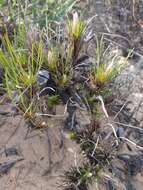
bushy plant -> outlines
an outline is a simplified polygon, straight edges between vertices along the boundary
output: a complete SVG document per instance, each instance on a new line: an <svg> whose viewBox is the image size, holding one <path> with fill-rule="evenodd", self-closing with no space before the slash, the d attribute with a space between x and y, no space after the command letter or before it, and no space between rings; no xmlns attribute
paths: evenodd
<svg viewBox="0 0 143 190"><path fill-rule="evenodd" d="M78 168L74 167L70 168L70 170L66 172L65 173L64 186L64 190L74 190L78 189L80 190L85 189L83 190L88 190L88 184L91 183L92 183L93 179L93 172L89 165L88 164L84 164L84 165Z"/></svg>
<svg viewBox="0 0 143 190"><path fill-rule="evenodd" d="M45 66L51 73L55 82L57 85L58 86L62 88L66 87L70 85L73 77L74 68L77 64L78 60L80 57L80 53L83 46L86 28L86 23L85 23L78 18L78 14L74 12L73 16L73 20L68 22L67 29L67 35L63 35L66 36L67 36L66 43L65 41L62 43L57 40L56 43L54 43L48 51L48 54L45 59Z"/></svg>
<svg viewBox="0 0 143 190"><path fill-rule="evenodd" d="M69 86L71 82L73 72L72 61L71 53L72 52L68 51L66 56L65 50L60 47L60 49L54 48L50 50L49 49L47 60L47 66L49 70L52 74L54 81L58 87L63 88Z"/></svg>
<svg viewBox="0 0 143 190"><path fill-rule="evenodd" d="M38 45L38 46L33 43L32 46L31 54L29 54L28 49L25 49L24 44L24 35L21 29L21 33L19 36L20 37L18 42L18 38L15 38L16 42L10 42L8 35L5 35L3 39L3 45L5 49L5 51L4 52L1 48L0 53L0 62L1 66L4 70L5 77L4 82L4 84L9 96L12 100L14 104L18 104L21 110L25 113L27 110L32 112L33 104L33 100L36 93L37 83L37 74L41 67L43 62L43 44L41 41ZM21 49L22 47L23 45L23 49Z"/></svg>
<svg viewBox="0 0 143 190"><path fill-rule="evenodd" d="M95 59L91 70L90 79L92 85L96 90L103 87L115 79L116 76L120 73L122 69L126 66L128 57L127 58L123 58L117 51L110 50L110 48L109 47L105 48L105 44L103 38L103 37L99 38L96 38L96 44Z"/></svg>

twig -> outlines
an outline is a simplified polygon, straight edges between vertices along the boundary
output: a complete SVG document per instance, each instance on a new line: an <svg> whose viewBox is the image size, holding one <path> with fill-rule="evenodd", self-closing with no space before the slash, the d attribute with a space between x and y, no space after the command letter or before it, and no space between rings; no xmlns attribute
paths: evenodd
<svg viewBox="0 0 143 190"><path fill-rule="evenodd" d="M104 104L103 99L101 96L97 96L96 99L100 100L102 108L104 113L107 118L108 120L109 118L109 116L106 109Z"/></svg>
<svg viewBox="0 0 143 190"><path fill-rule="evenodd" d="M87 26L90 26L88 25L92 22L94 18L98 16L96 13L95 15L90 18L89 19L87 22Z"/></svg>
<svg viewBox="0 0 143 190"><path fill-rule="evenodd" d="M86 111L86 110L79 105L75 100L74 102L71 98L69 99L70 101L73 105L74 106L78 108L79 110Z"/></svg>
<svg viewBox="0 0 143 190"><path fill-rule="evenodd" d="M132 7L133 17L135 21L137 20L135 14L135 0L132 0L132 5L133 3Z"/></svg>
<svg viewBox="0 0 143 190"><path fill-rule="evenodd" d="M126 104L128 101L127 99L119 111L114 117L113 120L115 120L124 108Z"/></svg>
<svg viewBox="0 0 143 190"><path fill-rule="evenodd" d="M111 123L107 123L108 126L111 126L115 137L118 139L115 128L114 127Z"/></svg>
<svg viewBox="0 0 143 190"><path fill-rule="evenodd" d="M107 125L112 127L113 132L116 139L117 140L118 139L115 128L114 127L110 122L109 117L109 116L105 107L105 105L103 101L103 98L101 96L97 96L97 99L100 100L103 111L108 120L108 121ZM117 143L118 145L118 140Z"/></svg>
<svg viewBox="0 0 143 190"><path fill-rule="evenodd" d="M126 48L124 46L114 41L107 38L103 38L107 41L109 41L109 42L114 44L121 48ZM127 52L128 51L132 51L133 54L142 58L143 58L143 55L137 52L132 49L130 49L126 47Z"/></svg>
<svg viewBox="0 0 143 190"><path fill-rule="evenodd" d="M143 131L143 129L138 127L127 124L122 123L118 122L112 121L113 123L117 124L131 128L137 129Z"/></svg>
<svg viewBox="0 0 143 190"><path fill-rule="evenodd" d="M42 89L37 95L38 97L38 101L40 98L40 94L46 90L47 89L49 89L54 92L56 91L51 87L46 87Z"/></svg>
<svg viewBox="0 0 143 190"><path fill-rule="evenodd" d="M30 105L28 107L24 113L23 116L27 116L26 115L30 109L33 104L35 100L34 97L31 101Z"/></svg>
<svg viewBox="0 0 143 190"><path fill-rule="evenodd" d="M96 149L98 145L99 140L99 136L98 135L97 141L96 141L94 149L91 155L93 157Z"/></svg>
<svg viewBox="0 0 143 190"><path fill-rule="evenodd" d="M72 131L74 129L74 125L75 117L76 116L75 111L72 116L71 125L71 127L70 127Z"/></svg>
<svg viewBox="0 0 143 190"><path fill-rule="evenodd" d="M25 94L30 87L30 85L25 89L24 89L22 93L17 97L18 101L19 101L21 97Z"/></svg>
<svg viewBox="0 0 143 190"><path fill-rule="evenodd" d="M128 142L135 146L136 147L142 150L143 150L143 147L140 146L136 144L136 143L125 137L118 137L122 139L123 139Z"/></svg>
<svg viewBox="0 0 143 190"><path fill-rule="evenodd" d="M77 155L75 151L74 157L75 159L74 160L75 166L79 174L81 174L81 173L77 164Z"/></svg>
<svg viewBox="0 0 143 190"><path fill-rule="evenodd" d="M101 22L105 25L106 29L110 34L111 32L111 30L110 29L103 18L104 17L100 17Z"/></svg>
<svg viewBox="0 0 143 190"><path fill-rule="evenodd" d="M118 34L111 33L107 33L101 32L101 34L109 36L112 36L121 38L125 40L130 44L130 41L125 37Z"/></svg>

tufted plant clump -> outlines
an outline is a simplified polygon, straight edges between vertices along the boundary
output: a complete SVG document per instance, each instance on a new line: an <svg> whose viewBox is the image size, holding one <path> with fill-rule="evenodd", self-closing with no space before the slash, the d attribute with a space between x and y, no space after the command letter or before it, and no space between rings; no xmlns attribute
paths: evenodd
<svg viewBox="0 0 143 190"><path fill-rule="evenodd" d="M102 114L100 110L99 102L97 97L102 95L103 100L106 102L110 102L113 100L112 91L110 87L113 83L116 78L127 65L128 63L128 59L132 52L129 53L127 57L122 57L124 56L120 55L118 50L113 50L110 45L105 44L104 38L103 36L101 37L96 37L94 41L96 46L95 49L95 54L92 58L92 60L89 73L88 72L88 77L86 82L85 83L85 87L86 85L87 89L84 94L86 98L86 102L88 109L92 115L93 120L97 120Z"/></svg>
<svg viewBox="0 0 143 190"><path fill-rule="evenodd" d="M104 134L101 130L101 126L100 125L96 123L96 125L88 126L88 128L81 132L77 133L71 133L71 139L76 141L80 146L82 155L84 156L84 163L79 166L73 167L67 172L65 172L64 178L64 182L65 186L64 190L74 190L78 189L81 190L85 189L89 189L89 185L96 183L97 188L98 187L104 184L106 185L109 176L113 174L109 172L110 167L112 167L112 161L117 155L117 151L115 146L110 144L112 144L112 139L104 139Z"/></svg>
<svg viewBox="0 0 143 190"><path fill-rule="evenodd" d="M49 70L51 74L54 81L59 88L64 88L69 87L72 83L73 76L74 72L74 68L79 62L81 50L82 50L84 42L85 32L87 27L86 23L80 20L77 13L73 13L73 20L68 22L67 29L67 31L63 38L62 42L58 40L52 45L51 44L47 55L45 58L45 68Z"/></svg>
<svg viewBox="0 0 143 190"><path fill-rule="evenodd" d="M23 30L21 30L21 34L17 37L19 37L19 42L17 38L16 37L16 41L12 42L9 39L8 35L5 35L3 39L3 45L5 50L0 49L0 64L4 71L4 86L6 89L10 98L14 104L14 105L18 105L18 107L22 113L23 113L29 117L34 117L32 116L35 112L36 106L35 101L38 88L37 81L38 76L37 74L41 67L43 62L43 44L41 41L38 45L33 43L32 45L31 54L29 54L29 52L24 45L24 37Z"/></svg>
<svg viewBox="0 0 143 190"><path fill-rule="evenodd" d="M77 190L75 189L84 190L88 190L88 184L92 183L93 179L93 173L92 169L88 164L84 164L83 166L76 168L78 167L72 167L69 171L65 172L65 176L63 182L63 189L66 190Z"/></svg>
<svg viewBox="0 0 143 190"><path fill-rule="evenodd" d="M56 85L60 88L64 88L70 85L72 78L73 72L73 68L71 63L72 61L71 52L69 48L66 53L62 46L59 50L59 48L52 48L52 49L48 51L47 64L48 65L46 65L51 74Z"/></svg>
<svg viewBox="0 0 143 190"><path fill-rule="evenodd" d="M124 58L116 51L109 48L111 47L106 47L105 45L104 38L102 37L100 38L96 38L96 42L95 57L94 62L92 66L90 77L91 88L95 89L95 91L98 91L98 89L102 89L115 79L122 70L127 64L128 57L132 54L131 53L125 58Z"/></svg>

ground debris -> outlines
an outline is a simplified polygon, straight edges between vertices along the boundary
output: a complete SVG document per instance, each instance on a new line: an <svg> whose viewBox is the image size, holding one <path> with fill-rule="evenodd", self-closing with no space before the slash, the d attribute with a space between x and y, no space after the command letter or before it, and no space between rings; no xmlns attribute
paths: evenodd
<svg viewBox="0 0 143 190"><path fill-rule="evenodd" d="M17 148L11 147L6 149L5 148L5 153L6 157L11 156L19 156L19 150L18 152Z"/></svg>
<svg viewBox="0 0 143 190"><path fill-rule="evenodd" d="M1 176L8 173L13 166L18 162L23 160L23 158L19 159L17 159L15 160L2 163L0 163L0 174Z"/></svg>
<svg viewBox="0 0 143 190"><path fill-rule="evenodd" d="M119 155L118 158L119 159L123 161L124 161L124 162L126 165L129 177L130 176L134 176L138 174L136 173L142 172L143 166L143 156L141 155L130 155L122 154L124 155Z"/></svg>

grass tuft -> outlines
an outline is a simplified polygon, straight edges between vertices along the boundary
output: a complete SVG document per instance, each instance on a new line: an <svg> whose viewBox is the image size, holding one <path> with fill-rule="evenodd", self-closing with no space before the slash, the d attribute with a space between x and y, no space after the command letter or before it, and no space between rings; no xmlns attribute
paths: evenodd
<svg viewBox="0 0 143 190"><path fill-rule="evenodd" d="M96 44L95 59L91 72L90 76L90 80L92 85L95 89L101 88L105 86L114 80L115 78L122 70L127 64L128 56L129 58L130 54L125 58L124 58L116 51L110 50L109 47L105 48L105 45L103 37L100 38L96 38Z"/></svg>

